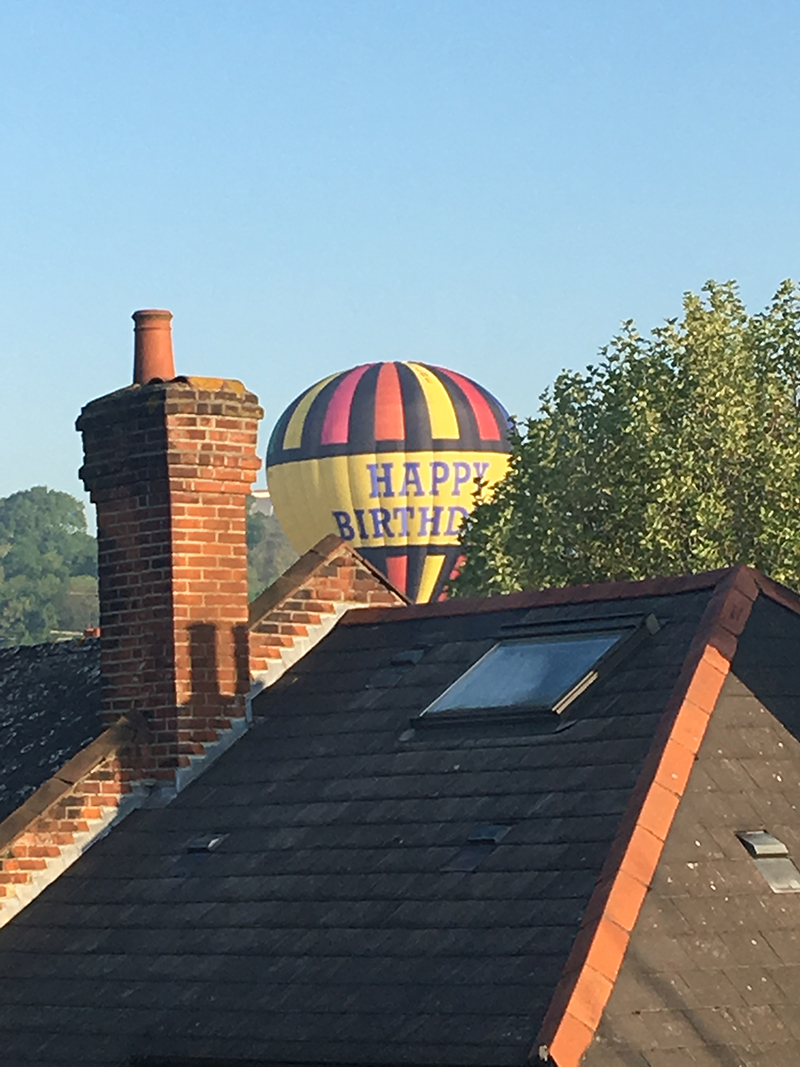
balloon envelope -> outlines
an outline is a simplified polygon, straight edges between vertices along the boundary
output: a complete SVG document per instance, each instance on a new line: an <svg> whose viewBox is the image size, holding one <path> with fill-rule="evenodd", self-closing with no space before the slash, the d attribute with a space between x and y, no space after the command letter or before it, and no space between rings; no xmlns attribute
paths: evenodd
<svg viewBox="0 0 800 1067"><path fill-rule="evenodd" d="M303 553L324 536L333 532L349 542L413 600L426 601L439 596L458 563L458 528L472 507L478 482L489 489L505 475L509 459L508 416L501 404L478 384L455 372L415 362L368 363L327 377L307 390L286 409L273 430L267 453L267 478L275 511L296 552Z"/></svg>

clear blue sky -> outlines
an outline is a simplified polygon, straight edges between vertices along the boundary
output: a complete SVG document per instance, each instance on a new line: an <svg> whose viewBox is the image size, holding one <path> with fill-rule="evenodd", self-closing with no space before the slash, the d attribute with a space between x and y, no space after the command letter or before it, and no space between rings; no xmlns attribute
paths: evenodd
<svg viewBox="0 0 800 1067"><path fill-rule="evenodd" d="M299 391L327 373L370 359L437 361L481 380L517 415L533 414L540 393L562 367L584 367L628 316L647 329L680 311L681 294L709 279L737 278L750 309L762 307L783 277L800 276L800 4L786 0L478 0L4 0L0 7L0 496L38 483L79 493L80 441L72 426L83 402L130 382L133 310L153 306L172 309L178 372L237 376L262 397L266 431Z"/></svg>

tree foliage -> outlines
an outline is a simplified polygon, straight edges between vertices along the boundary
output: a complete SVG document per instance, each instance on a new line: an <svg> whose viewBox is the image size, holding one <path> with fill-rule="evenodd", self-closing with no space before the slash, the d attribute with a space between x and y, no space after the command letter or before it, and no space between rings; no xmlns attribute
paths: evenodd
<svg viewBox="0 0 800 1067"><path fill-rule="evenodd" d="M253 498L249 498L247 522L248 568L249 597L253 599L276 580L297 558L274 513L268 515L253 509Z"/></svg>
<svg viewBox="0 0 800 1067"><path fill-rule="evenodd" d="M0 647L48 641L57 634L82 632L85 627L98 625L97 541L88 533L83 503L70 495L40 486L0 499ZM249 593L252 598L275 580L297 558L275 516L253 511L251 501L247 521Z"/></svg>
<svg viewBox="0 0 800 1067"><path fill-rule="evenodd" d="M786 280L763 313L748 316L735 283L707 283L701 295L685 294L682 319L669 320L645 338L630 320L584 373L563 372L542 398L539 413L516 427L510 472L490 501L479 502L462 535L467 561L454 591L460 595L692 572L746 562L789 585L800 585L800 287Z"/></svg>
<svg viewBox="0 0 800 1067"><path fill-rule="evenodd" d="M96 541L87 533L85 512L82 503L71 495L39 486L0 499L0 645L13 645L47 640L56 629L79 629L96 623Z"/></svg>

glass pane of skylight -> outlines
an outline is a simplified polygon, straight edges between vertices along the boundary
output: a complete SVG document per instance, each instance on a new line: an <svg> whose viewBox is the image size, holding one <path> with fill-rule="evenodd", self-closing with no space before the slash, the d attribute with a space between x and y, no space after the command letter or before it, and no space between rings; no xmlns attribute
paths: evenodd
<svg viewBox="0 0 800 1067"><path fill-rule="evenodd" d="M504 708L526 705L551 707L590 671L594 664L625 635L622 631L574 634L514 640L496 645L428 708L426 713L479 708Z"/></svg>

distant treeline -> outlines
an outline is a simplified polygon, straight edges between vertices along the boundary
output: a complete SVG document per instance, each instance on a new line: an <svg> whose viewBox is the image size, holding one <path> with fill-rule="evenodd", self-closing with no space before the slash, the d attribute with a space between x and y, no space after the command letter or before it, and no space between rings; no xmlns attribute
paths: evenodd
<svg viewBox="0 0 800 1067"><path fill-rule="evenodd" d="M0 647L56 640L83 633L85 628L98 626L97 565L97 542L87 531L86 515L82 502L69 494L37 486L0 499ZM253 510L248 503L247 533L250 595L255 596L271 583L296 558L274 515L267 516Z"/></svg>

